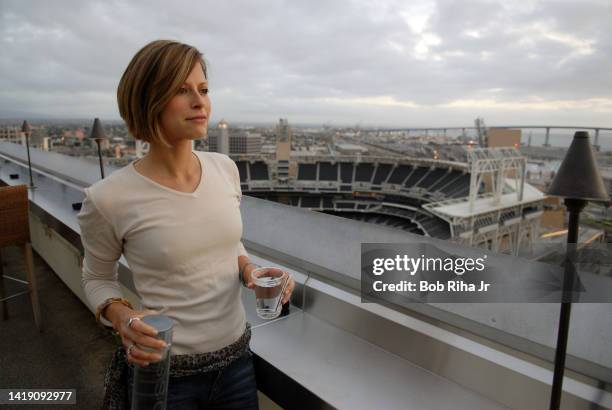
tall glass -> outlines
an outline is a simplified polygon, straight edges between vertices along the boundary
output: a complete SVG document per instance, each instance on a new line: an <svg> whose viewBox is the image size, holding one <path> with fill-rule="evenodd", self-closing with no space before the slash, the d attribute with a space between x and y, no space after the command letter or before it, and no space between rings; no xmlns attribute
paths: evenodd
<svg viewBox="0 0 612 410"><path fill-rule="evenodd" d="M166 406L169 378L170 356L170 348L172 343L173 327L173 323L171 319L164 315L149 315L142 318L143 322L155 328L158 332L157 338L166 342L167 346L161 353L162 359L158 362L152 362L146 367L134 366L134 375L132 395L132 410L165 410ZM142 350L160 353L160 351L139 346Z"/></svg>
<svg viewBox="0 0 612 410"><path fill-rule="evenodd" d="M251 277L255 286L254 288L256 299L256 311L258 316L263 319L272 319L276 318L280 315L282 308L281 302L283 293L288 282L289 274L280 269L272 267L262 267L251 271Z"/></svg>

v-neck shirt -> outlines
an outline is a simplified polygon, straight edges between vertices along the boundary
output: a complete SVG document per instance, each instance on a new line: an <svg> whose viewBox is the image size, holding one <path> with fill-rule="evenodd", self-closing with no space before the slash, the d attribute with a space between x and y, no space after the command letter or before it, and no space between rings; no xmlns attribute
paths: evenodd
<svg viewBox="0 0 612 410"><path fill-rule="evenodd" d="M205 174L204 169L204 165L199 155L192 151L192 155L194 155L198 161L199 164L200 174L199 182L193 192L186 192L173 189L158 182L144 175L138 171L135 167L135 165L139 160L134 161L129 164L130 167L132 167L135 173L146 181L162 189L168 190L170 192L175 193L179 195L185 195L190 196L197 197L199 191L204 182Z"/></svg>
<svg viewBox="0 0 612 410"><path fill-rule="evenodd" d="M159 310L175 322L172 354L206 353L220 349L236 341L244 331L246 319L241 299L241 285L238 278L238 255L248 255L241 242L242 224L240 209L241 190L237 166L228 156L217 153L195 151L202 167L200 182L193 193L181 192L162 185L139 173L132 163L86 189L82 209L78 216L85 253L82 275L82 283L88 301L95 309L109 297L123 297L116 275L116 262L123 253L132 272L134 285L141 298L142 308Z"/></svg>

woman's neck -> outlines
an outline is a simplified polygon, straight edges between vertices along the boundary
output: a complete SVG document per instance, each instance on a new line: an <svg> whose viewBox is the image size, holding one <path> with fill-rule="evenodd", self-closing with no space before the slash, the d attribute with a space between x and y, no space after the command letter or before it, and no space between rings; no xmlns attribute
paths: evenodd
<svg viewBox="0 0 612 410"><path fill-rule="evenodd" d="M173 146L167 147L160 144L150 144L150 149L147 155L141 161L141 166L149 170L162 177L170 178L180 180L187 180L191 178L195 175L199 175L199 165L192 153L192 140L181 140L175 142Z"/></svg>

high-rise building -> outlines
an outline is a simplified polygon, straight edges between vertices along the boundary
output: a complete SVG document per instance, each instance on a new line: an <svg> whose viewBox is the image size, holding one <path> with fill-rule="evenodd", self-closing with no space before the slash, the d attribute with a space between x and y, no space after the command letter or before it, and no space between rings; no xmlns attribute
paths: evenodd
<svg viewBox="0 0 612 410"><path fill-rule="evenodd" d="M261 152L262 138L261 134L257 133L252 133L248 132L242 132L229 136L229 150L230 154L256 154Z"/></svg>
<svg viewBox="0 0 612 410"><path fill-rule="evenodd" d="M227 123L223 119L216 125L219 132L217 135L217 143L216 152L222 153L228 155L229 155L230 151L229 136L229 127Z"/></svg>
<svg viewBox="0 0 612 410"><path fill-rule="evenodd" d="M289 162L291 154L291 146L292 132L287 119L283 119L281 118L276 128L276 151L277 175L279 182L287 181L289 174Z"/></svg>
<svg viewBox="0 0 612 410"><path fill-rule="evenodd" d="M288 161L290 157L291 147L292 131L288 123L287 119L283 119L281 118L276 128L276 160L284 160Z"/></svg>
<svg viewBox="0 0 612 410"><path fill-rule="evenodd" d="M208 133L208 151L223 153L227 155L234 154L257 154L261 152L262 139L262 134L246 132L241 130L231 130L226 122L222 120L219 124L216 129L212 130Z"/></svg>

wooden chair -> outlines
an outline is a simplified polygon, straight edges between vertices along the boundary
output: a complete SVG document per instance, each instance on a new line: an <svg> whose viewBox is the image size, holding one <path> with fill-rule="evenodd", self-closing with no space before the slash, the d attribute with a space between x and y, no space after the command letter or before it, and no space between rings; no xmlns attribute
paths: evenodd
<svg viewBox="0 0 612 410"><path fill-rule="evenodd" d="M0 301L2 305L3 320L8 320L7 300L16 297L28 294L31 301L35 324L40 332L42 328L41 316L36 281L35 277L29 227L29 205L27 185L0 187L0 248L7 246L20 246L25 261L27 281L11 277L3 273L2 260L0 252ZM4 278L27 285L27 290L5 297Z"/></svg>

